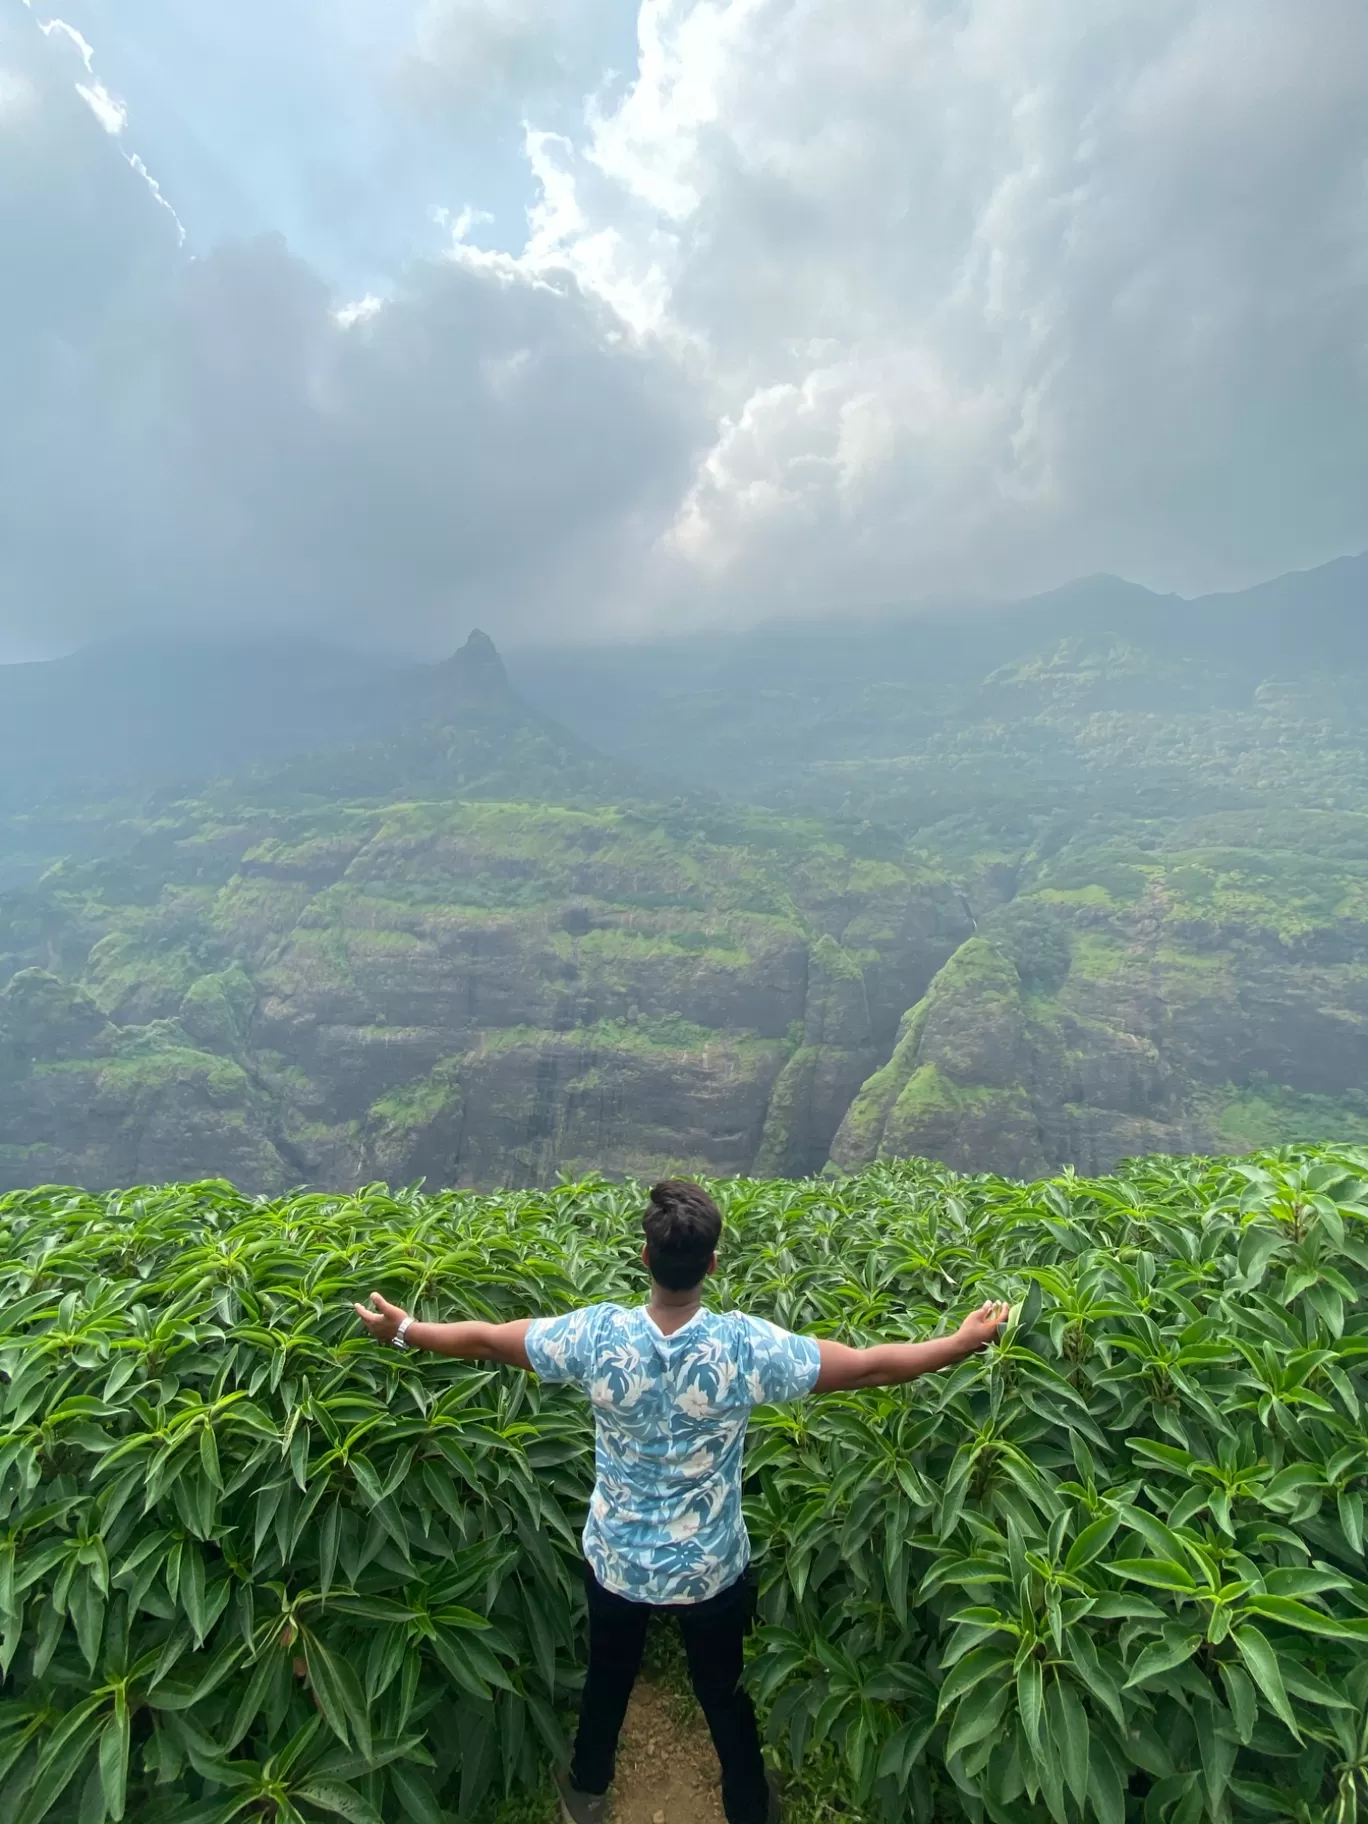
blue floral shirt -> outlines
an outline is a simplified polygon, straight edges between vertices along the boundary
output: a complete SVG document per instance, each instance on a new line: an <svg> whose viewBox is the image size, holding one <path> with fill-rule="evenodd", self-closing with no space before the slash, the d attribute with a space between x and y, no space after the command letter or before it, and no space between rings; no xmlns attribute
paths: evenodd
<svg viewBox="0 0 1368 1824"><path fill-rule="evenodd" d="M529 1360L542 1381L575 1383L589 1394L596 1420L596 1479L582 1541L587 1560L602 1587L632 1599L661 1605L703 1601L736 1580L749 1564L750 1546L741 1511L742 1453L750 1411L758 1405L794 1400L812 1391L820 1368L818 1344L750 1315L701 1311L668 1337L642 1309L603 1304L532 1322L525 1341Z"/></svg>

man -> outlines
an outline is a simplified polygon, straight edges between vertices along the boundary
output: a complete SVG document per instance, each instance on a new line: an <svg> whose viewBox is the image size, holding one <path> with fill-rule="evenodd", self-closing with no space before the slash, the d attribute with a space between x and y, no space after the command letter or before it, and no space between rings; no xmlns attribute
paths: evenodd
<svg viewBox="0 0 1368 1824"><path fill-rule="evenodd" d="M678 1617L693 1685L722 1764L722 1802L729 1824L767 1824L779 1815L764 1769L754 1707L741 1682L744 1637L753 1613L749 1542L741 1513L742 1452L751 1409L813 1393L896 1384L962 1360L993 1341L1008 1307L986 1303L948 1337L861 1349L789 1333L757 1317L703 1308L702 1284L714 1271L723 1218L709 1195L695 1183L671 1179L654 1186L643 1222L652 1296L642 1309L602 1303L551 1319L422 1324L373 1293L374 1311L354 1307L372 1334L380 1341L521 1367L549 1382L573 1382L589 1394L596 1421L596 1479L583 1536L589 1619L589 1660L573 1760L557 1777L567 1824L600 1824L606 1818L617 1743L653 1611Z"/></svg>

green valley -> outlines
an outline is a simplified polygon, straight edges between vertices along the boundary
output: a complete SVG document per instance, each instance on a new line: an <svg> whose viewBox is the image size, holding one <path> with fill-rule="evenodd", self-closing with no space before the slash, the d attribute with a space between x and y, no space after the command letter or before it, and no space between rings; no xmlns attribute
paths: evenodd
<svg viewBox="0 0 1368 1824"><path fill-rule="evenodd" d="M1068 1165L1094 1173L1136 1153L1229 1151L1296 1139L1368 1140L1368 753L1362 716L1364 564L1358 561L1207 603L1180 604L1102 579L1032 603L829 628L514 657L516 690L482 634L444 665L378 674L366 719L349 717L359 679L317 689L293 754L258 745L232 775L195 781L187 722L174 753L118 775L100 805L59 774L44 800L11 784L8 854L42 858L0 898L0 1184L125 1182L219 1174L260 1190L387 1180L488 1185L677 1168L802 1175L912 1154L1027 1177Z"/></svg>

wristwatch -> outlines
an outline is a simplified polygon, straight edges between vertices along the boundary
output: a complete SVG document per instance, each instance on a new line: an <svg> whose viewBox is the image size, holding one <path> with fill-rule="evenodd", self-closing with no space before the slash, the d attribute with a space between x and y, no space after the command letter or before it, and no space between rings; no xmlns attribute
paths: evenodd
<svg viewBox="0 0 1368 1824"><path fill-rule="evenodd" d="M401 1350L407 1350L409 1346L406 1340L406 1334L414 1320L412 1316L408 1315L403 1318L391 1340L394 1346Z"/></svg>

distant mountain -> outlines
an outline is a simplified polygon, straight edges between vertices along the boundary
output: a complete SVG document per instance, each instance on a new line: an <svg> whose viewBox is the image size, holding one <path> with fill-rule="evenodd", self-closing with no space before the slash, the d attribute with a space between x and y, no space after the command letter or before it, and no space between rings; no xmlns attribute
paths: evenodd
<svg viewBox="0 0 1368 1824"><path fill-rule="evenodd" d="M600 802L641 795L660 782L641 769L612 759L550 715L531 706L512 686L502 660L489 636L476 629L458 651L442 663L378 672L367 697L366 711L351 723L338 719L330 742L315 737L288 758L262 761L208 789L212 801L297 810L318 803L381 803L403 798L553 799L563 803Z"/></svg>
<svg viewBox="0 0 1368 1824"><path fill-rule="evenodd" d="M1240 591L1187 600L1106 576L1081 579L1046 594L1004 605L937 607L864 618L835 613L816 624L781 625L647 642L587 645L519 653L512 664L518 688L530 700L611 752L636 761L649 755L677 776L747 796L767 797L811 763L906 753L920 740L980 718L979 687L995 673L1073 640L1099 652L1120 643L1147 657L1150 685L1132 684L1131 698L1164 713L1180 699L1201 710L1240 706L1265 677L1368 670L1368 556L1367 552Z"/></svg>
<svg viewBox="0 0 1368 1824"><path fill-rule="evenodd" d="M1094 1172L1133 1152L1235 1149L1292 1138L1368 1139L1368 565L1361 558L1192 603L1100 577L1009 607L518 657L514 683L482 634L440 666L384 668L302 649L288 664L241 652L216 678L201 654L122 673L127 701L64 754L62 714L102 699L94 660L39 675L58 708L26 725L53 767L7 781L15 802L0 855L16 890L0 894L0 1184L230 1174L257 1188L386 1177L479 1183L543 1181L561 1170L835 1171L906 1152L1025 1176L1071 1164ZM173 675L186 693L159 734L136 732ZM233 753L232 771L183 792L174 769ZM132 747L91 772L110 730L126 728Z"/></svg>
<svg viewBox="0 0 1368 1824"><path fill-rule="evenodd" d="M1186 601L1105 576L1080 580L1043 596L996 606L948 606L861 619L838 614L821 623L644 642L535 649L519 653L513 665L521 700L601 750L627 757L656 775L748 790L747 769L734 763L734 750L749 749L762 767L790 752L817 759L833 714L870 687L895 685L953 707L956 689L1060 639L1119 637L1145 650L1208 667L1212 700L1270 669L1368 665L1368 554L1282 577L1245 591ZM183 792L213 778L288 759L402 737L437 718L466 691L477 634L463 655L425 666L304 640L124 640L51 661L0 666L0 818L155 792Z"/></svg>
<svg viewBox="0 0 1368 1824"><path fill-rule="evenodd" d="M0 668L0 888L32 880L63 855L93 858L123 851L179 800L208 792L215 802L282 808L439 795L603 800L646 791L634 768L608 758L514 693L493 642L477 630L454 656L438 664L397 666L318 646L128 646L84 653L48 664Z"/></svg>

